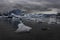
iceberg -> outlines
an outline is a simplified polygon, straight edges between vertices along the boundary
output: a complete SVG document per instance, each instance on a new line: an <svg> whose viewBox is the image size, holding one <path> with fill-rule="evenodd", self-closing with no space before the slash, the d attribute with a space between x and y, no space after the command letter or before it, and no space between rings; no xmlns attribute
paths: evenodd
<svg viewBox="0 0 60 40"><path fill-rule="evenodd" d="M18 27L16 31L14 32L29 32L32 28L28 26L24 25L22 22L18 24Z"/></svg>

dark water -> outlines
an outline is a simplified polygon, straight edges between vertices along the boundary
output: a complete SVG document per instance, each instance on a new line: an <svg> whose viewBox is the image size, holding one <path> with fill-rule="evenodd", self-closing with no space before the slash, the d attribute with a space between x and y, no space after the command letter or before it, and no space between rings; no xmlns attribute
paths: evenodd
<svg viewBox="0 0 60 40"><path fill-rule="evenodd" d="M57 25L58 24L50 25L44 23L44 24L37 23L27 22L25 20L24 24L28 26L31 26L33 28L30 32L22 33L17 33L13 32L17 29L15 29L11 26L12 25L7 22L0 21L0 40L60 40L60 25L59 24Z"/></svg>

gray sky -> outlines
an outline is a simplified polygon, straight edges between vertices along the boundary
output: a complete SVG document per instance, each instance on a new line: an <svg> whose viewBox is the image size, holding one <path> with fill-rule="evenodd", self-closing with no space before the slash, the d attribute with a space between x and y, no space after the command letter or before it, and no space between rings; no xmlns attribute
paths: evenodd
<svg viewBox="0 0 60 40"><path fill-rule="evenodd" d="M7 6L11 7L9 6L14 6L16 4L25 5L23 6L27 5L28 7L33 6L33 7L38 6L47 7L45 6L50 7L57 7L58 8L59 7L60 9L60 0L0 0L0 7L2 3L3 4L5 4L3 6L9 5Z"/></svg>
<svg viewBox="0 0 60 40"><path fill-rule="evenodd" d="M12 6L15 6L15 4L25 5L23 6L27 5L26 6L32 8L33 5L33 8L37 6L47 7L45 6L52 7L57 7L58 8L59 7L60 9L60 0L0 0L0 11L4 12L3 11L3 10L6 11L6 9L9 10L8 8L12 9ZM3 7L2 8L2 6L3 6ZM30 6L31 6L32 7L30 7Z"/></svg>
<svg viewBox="0 0 60 40"><path fill-rule="evenodd" d="M60 0L0 0L0 4L3 3L14 3L25 4L30 4L37 5L41 5L52 4L56 4L54 3L59 4L60 4Z"/></svg>

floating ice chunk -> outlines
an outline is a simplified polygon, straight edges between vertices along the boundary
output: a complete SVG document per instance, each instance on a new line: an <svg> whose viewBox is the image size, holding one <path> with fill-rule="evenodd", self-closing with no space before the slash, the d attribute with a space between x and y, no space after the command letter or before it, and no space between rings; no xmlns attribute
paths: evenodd
<svg viewBox="0 0 60 40"><path fill-rule="evenodd" d="M60 24L60 22L57 22L57 24Z"/></svg>
<svg viewBox="0 0 60 40"><path fill-rule="evenodd" d="M50 18L48 24L55 24L56 22L55 18Z"/></svg>
<svg viewBox="0 0 60 40"><path fill-rule="evenodd" d="M23 24L24 23L20 23L19 25L18 23L18 29L14 32L29 32L32 28Z"/></svg>

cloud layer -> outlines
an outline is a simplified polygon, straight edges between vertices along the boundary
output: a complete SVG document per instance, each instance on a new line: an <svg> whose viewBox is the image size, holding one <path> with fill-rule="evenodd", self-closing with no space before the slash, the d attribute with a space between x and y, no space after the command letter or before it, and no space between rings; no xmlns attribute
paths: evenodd
<svg viewBox="0 0 60 40"><path fill-rule="evenodd" d="M36 10L40 8L40 6L45 7L53 7L60 8L60 0L0 0L0 12L2 12L2 13L10 10L13 9L14 5L16 8L18 6L22 8L22 6L25 6L23 8L26 7L24 8L28 7L26 8L35 9L33 10L37 9Z"/></svg>
<svg viewBox="0 0 60 40"><path fill-rule="evenodd" d="M30 4L37 5L41 5L52 4L56 4L54 3L59 4L60 4L60 0L0 0L0 4L3 3L13 3L24 4Z"/></svg>

